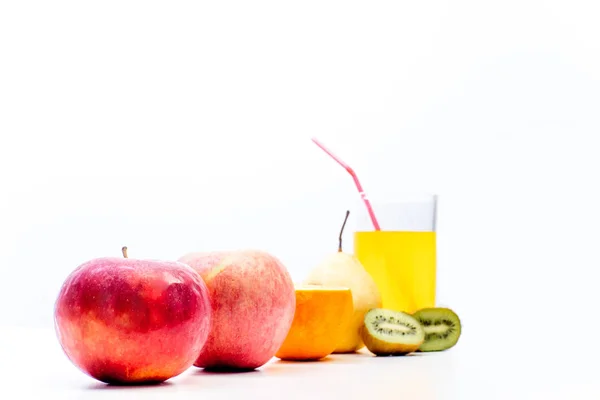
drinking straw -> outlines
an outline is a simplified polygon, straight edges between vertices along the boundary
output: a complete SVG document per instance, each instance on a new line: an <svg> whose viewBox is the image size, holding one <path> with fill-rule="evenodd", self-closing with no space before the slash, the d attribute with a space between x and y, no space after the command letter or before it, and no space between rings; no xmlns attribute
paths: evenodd
<svg viewBox="0 0 600 400"><path fill-rule="evenodd" d="M369 201L355 172L349 165L342 161L339 157L335 155L316 138L312 138L312 141L339 164L351 175L360 195L364 202L374 227L376 231L380 230L379 224L374 214L373 210Z"/></svg>

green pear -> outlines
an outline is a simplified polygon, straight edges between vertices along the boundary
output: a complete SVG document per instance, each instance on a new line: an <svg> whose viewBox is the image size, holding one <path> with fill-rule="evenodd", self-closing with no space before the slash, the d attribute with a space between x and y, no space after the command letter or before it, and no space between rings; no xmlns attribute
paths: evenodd
<svg viewBox="0 0 600 400"><path fill-rule="evenodd" d="M304 282L306 284L334 286L341 286L350 288L352 294L354 310L352 320L347 329L346 333L337 346L333 353L351 353L361 349L364 345L360 332L365 315L370 309L383 307L380 291L372 278L357 258L352 254L342 252L342 234L349 214L348 210L340 232L338 251L327 256L310 271Z"/></svg>

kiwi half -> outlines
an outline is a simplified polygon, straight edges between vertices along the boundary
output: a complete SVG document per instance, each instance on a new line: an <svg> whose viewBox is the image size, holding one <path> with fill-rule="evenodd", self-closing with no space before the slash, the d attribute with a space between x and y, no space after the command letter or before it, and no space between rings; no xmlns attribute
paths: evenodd
<svg viewBox="0 0 600 400"><path fill-rule="evenodd" d="M426 352L442 351L451 348L457 343L461 333L461 323L459 318L455 312L448 308L424 308L412 314L422 326L425 332L425 342L420 346L419 351Z"/></svg>
<svg viewBox="0 0 600 400"><path fill-rule="evenodd" d="M423 328L414 317L406 313L382 308L375 308L368 311L365 315L360 331L361 337L366 346L369 351L378 356L383 356L404 355L416 351L424 341L425 335Z"/></svg>

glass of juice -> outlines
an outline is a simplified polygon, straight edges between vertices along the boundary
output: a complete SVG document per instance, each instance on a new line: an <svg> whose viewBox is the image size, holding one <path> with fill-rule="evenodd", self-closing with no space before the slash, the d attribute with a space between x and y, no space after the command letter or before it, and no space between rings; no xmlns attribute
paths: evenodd
<svg viewBox="0 0 600 400"><path fill-rule="evenodd" d="M354 253L373 278L381 293L384 308L411 313L426 307L434 307L436 300L436 218L437 196L426 194L406 194L387 200L369 199L380 226L380 231L375 231L364 204L359 204L355 212Z"/></svg>

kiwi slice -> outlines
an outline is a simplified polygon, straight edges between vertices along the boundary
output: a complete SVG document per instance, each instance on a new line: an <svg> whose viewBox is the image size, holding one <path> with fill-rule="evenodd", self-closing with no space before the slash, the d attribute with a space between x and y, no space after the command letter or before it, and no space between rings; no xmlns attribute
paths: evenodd
<svg viewBox="0 0 600 400"><path fill-rule="evenodd" d="M414 317L406 313L382 308L375 308L370 310L365 314L360 331L361 337L366 346L369 351L378 356L383 356L404 355L416 351L424 341L425 335L423 328Z"/></svg>
<svg viewBox="0 0 600 400"><path fill-rule="evenodd" d="M442 351L451 348L457 343L461 333L461 323L459 318L455 312L448 308L424 308L414 313L413 315L423 327L425 334L425 342L420 346L419 351L426 352Z"/></svg>

